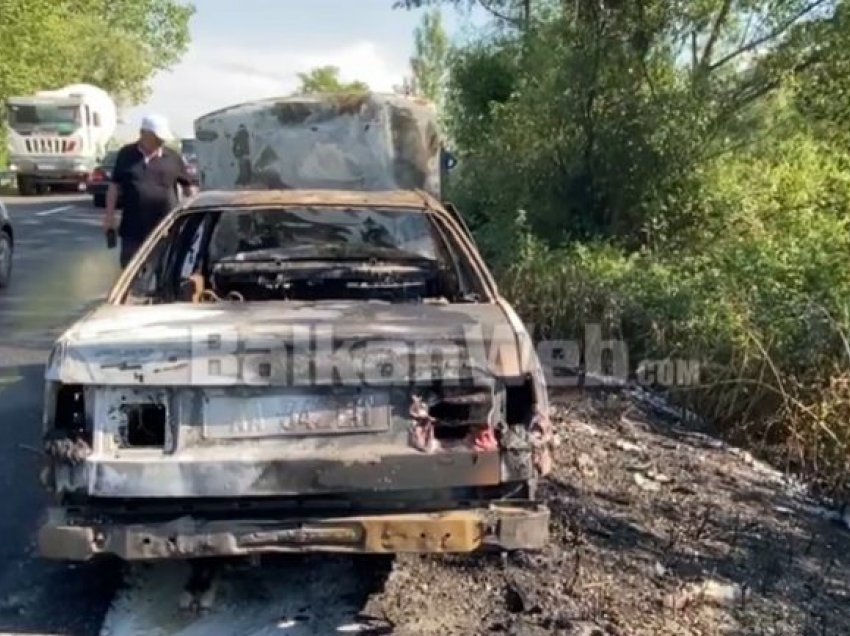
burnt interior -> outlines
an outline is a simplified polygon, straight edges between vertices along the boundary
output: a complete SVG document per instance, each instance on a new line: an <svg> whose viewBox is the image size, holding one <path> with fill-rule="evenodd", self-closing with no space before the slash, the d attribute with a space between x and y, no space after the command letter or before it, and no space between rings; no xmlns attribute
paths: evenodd
<svg viewBox="0 0 850 636"><path fill-rule="evenodd" d="M509 424L522 424L529 425L534 415L535 397L533 382L530 377L526 377L521 384L508 383L506 387L506 419Z"/></svg>
<svg viewBox="0 0 850 636"><path fill-rule="evenodd" d="M447 441L464 440L476 428L489 424L490 412L493 407L493 397L489 388L480 390L445 392L435 399L429 409L429 413L436 421L434 427L434 436L441 441Z"/></svg>
<svg viewBox="0 0 850 636"><path fill-rule="evenodd" d="M422 302L432 299L451 302L475 302L485 294L481 284L458 255L462 252L436 217L423 210L355 206L347 207L318 205L270 208L239 207L194 211L177 219L169 232L161 237L135 275L127 302L140 303L194 302L199 303L288 300L309 301L334 300L380 300L388 302Z"/></svg>
<svg viewBox="0 0 850 636"><path fill-rule="evenodd" d="M142 404L126 404L122 406L122 411L126 417L126 429L123 433L122 438L123 446L131 448L163 448L166 440L166 409L162 404L144 403Z"/></svg>
<svg viewBox="0 0 850 636"><path fill-rule="evenodd" d="M57 391L54 419L54 428L71 433L83 433L86 429L86 421L85 397L83 387L79 385L61 385Z"/></svg>
<svg viewBox="0 0 850 636"><path fill-rule="evenodd" d="M52 427L46 437L47 441L54 439L65 439L73 442L82 441L90 446L92 442L92 431L89 423L86 419L86 406L84 388L80 385L69 385L60 385L57 391Z"/></svg>

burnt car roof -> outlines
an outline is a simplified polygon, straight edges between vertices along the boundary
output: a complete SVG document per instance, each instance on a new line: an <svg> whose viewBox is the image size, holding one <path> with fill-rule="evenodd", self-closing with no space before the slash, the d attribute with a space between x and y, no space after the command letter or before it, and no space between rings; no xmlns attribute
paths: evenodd
<svg viewBox="0 0 850 636"><path fill-rule="evenodd" d="M202 192L186 203L184 209L189 211L196 209L215 207L242 206L315 205L342 206L399 207L425 209L439 207L439 203L423 191L405 190L378 191L308 190L285 190L281 189L269 190L219 190Z"/></svg>

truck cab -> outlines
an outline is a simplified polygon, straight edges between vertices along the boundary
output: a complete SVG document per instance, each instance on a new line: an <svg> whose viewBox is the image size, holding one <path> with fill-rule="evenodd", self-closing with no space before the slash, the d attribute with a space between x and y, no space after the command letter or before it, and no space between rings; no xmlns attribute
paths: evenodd
<svg viewBox="0 0 850 636"><path fill-rule="evenodd" d="M116 122L115 105L106 93L95 87L80 85L54 91L47 91L28 96L9 98L6 103L10 169L16 176L19 193L24 196L44 192L48 187L65 186L84 188L89 175L105 152L106 143L113 133Z"/></svg>

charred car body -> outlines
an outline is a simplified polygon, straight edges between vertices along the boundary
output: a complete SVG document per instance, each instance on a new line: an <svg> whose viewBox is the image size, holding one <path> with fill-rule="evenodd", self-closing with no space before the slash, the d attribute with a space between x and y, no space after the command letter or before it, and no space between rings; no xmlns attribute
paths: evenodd
<svg viewBox="0 0 850 636"><path fill-rule="evenodd" d="M385 552L466 552L489 548L540 548L547 542L548 511L534 500L537 480L548 472L551 437L544 377L525 328L499 292L458 216L423 189L381 190L304 189L290 170L294 189L207 190L167 217L121 275L105 303L69 329L57 343L48 363L44 418L47 465L41 477L56 499L39 534L40 553L49 558L81 560L108 553L130 560L242 555L294 551Z"/></svg>

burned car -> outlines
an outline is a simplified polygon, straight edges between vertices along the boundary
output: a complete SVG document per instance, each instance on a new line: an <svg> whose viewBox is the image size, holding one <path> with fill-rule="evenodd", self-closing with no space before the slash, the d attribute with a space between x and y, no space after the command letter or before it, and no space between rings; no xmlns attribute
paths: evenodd
<svg viewBox="0 0 850 636"><path fill-rule="evenodd" d="M55 499L39 535L40 553L48 558L82 560L106 553L130 560L228 556L295 551L384 552L468 552L495 547L503 549L540 548L547 542L548 511L534 499L537 482L549 469L550 428L543 375L525 329L499 292L458 216L423 191L364 192L282 190L203 193L166 217L116 282L105 303L72 326L57 343L48 362L44 421L47 464L41 477Z"/></svg>
<svg viewBox="0 0 850 636"><path fill-rule="evenodd" d="M105 303L75 324L58 341L47 364L44 427L46 463L42 479L55 498L38 538L42 556L82 561L104 553L130 560L239 556L286 552L469 552L491 548L539 548L547 542L548 511L536 501L536 484L549 470L551 436L543 374L525 328L499 293L457 209L442 202L442 144L434 105L396 95L288 96L236 105L200 117L194 124L202 192L166 217L120 276Z"/></svg>

